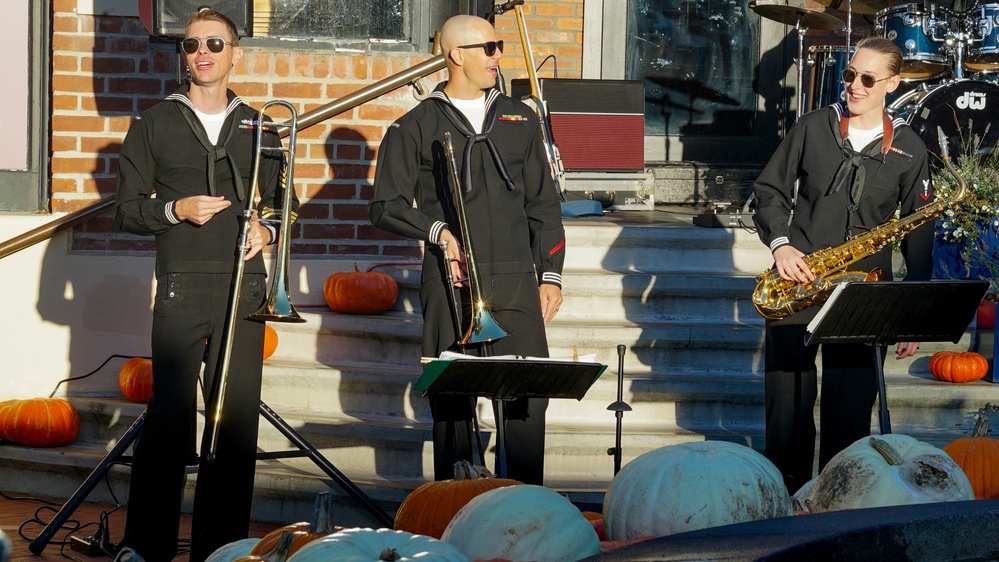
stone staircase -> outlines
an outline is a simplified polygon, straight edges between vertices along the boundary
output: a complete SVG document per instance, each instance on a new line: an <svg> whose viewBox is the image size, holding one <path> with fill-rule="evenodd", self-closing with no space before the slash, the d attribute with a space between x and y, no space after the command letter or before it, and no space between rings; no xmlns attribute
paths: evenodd
<svg viewBox="0 0 999 562"><path fill-rule="evenodd" d="M763 323L749 301L755 275L770 265L770 254L753 233L741 230L691 227L688 216L652 211L567 222L566 302L548 331L552 357L593 354L608 367L582 400L552 400L547 417L546 484L582 504L598 504L613 475L613 459L606 451L615 445L616 417L606 407L617 399L618 345L624 345L624 400L634 409L623 415L623 463L642 453L671 443L708 439L732 440L761 449L764 426L762 361ZM400 283L400 297L393 310L378 316L345 316L317 306L300 306L305 324L272 324L281 338L278 350L265 364L263 401L390 515L410 490L432 477L429 407L412 387L421 373L418 268L387 269ZM70 447L40 450L8 445L0 446L0 490L68 498L144 409L119 397L89 395L72 397L84 420L80 438ZM940 445L969 432L974 412L992 412L999 403L999 385L983 382L953 385L936 382L927 371L928 356L939 349L967 349L974 344L971 330L959 344L926 343L923 354L908 360L887 359L886 374L893 429ZM308 458L261 459L258 466L253 516L264 521L284 522L307 519L316 493L331 487L341 495L340 524L374 525L378 523ZM88 496L96 502L125 498L128 468L116 467L109 471L109 486L99 485ZM261 451L287 451L289 442L274 426L262 420L259 442ZM495 436L490 405L479 400L483 436L491 445ZM105 369L114 374L121 363L111 362Z"/></svg>

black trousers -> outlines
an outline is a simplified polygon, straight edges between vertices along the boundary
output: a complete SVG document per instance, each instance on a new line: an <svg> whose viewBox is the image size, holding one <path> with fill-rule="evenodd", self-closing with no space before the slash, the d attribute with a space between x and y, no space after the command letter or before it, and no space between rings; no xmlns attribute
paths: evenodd
<svg viewBox="0 0 999 562"><path fill-rule="evenodd" d="M483 276L484 290L492 316L508 335L491 343L467 346L465 352L472 355L514 355L548 357L548 348L543 319L541 315L539 290L536 276L532 273ZM529 484L543 485L545 441L545 415L548 399L518 399L505 404L505 429L507 461L507 477ZM432 397L429 401L433 418L434 466L434 480L448 480L454 477L454 463L460 459L479 464L472 422L474 415L474 399L462 397ZM423 355L435 357L446 349L457 351L453 316L440 279L426 279L420 290L424 315Z"/></svg>
<svg viewBox="0 0 999 562"><path fill-rule="evenodd" d="M813 477L816 429L813 412L818 393L816 359L819 346L804 346L805 328L818 309L812 308L781 320L767 320L766 327L765 358L766 455L781 472L789 492L793 494ZM823 468L835 454L871 433L871 411L878 394L874 349L865 344L822 344L823 372L821 384L819 470Z"/></svg>
<svg viewBox="0 0 999 562"><path fill-rule="evenodd" d="M176 555L186 467L195 457L198 377L204 363L205 388L211 390L224 333L224 324L230 292L230 274L172 273L158 277L152 327L153 394L134 451L124 535L119 547L131 547L149 562L169 561ZM264 275L258 274L244 275L215 462L208 463L203 449L197 475L192 524L192 562L201 562L222 545L248 536L255 463L261 381L264 323L245 319L265 301ZM206 411L211 409L211 401L206 397ZM207 435L203 437L202 448L207 448Z"/></svg>

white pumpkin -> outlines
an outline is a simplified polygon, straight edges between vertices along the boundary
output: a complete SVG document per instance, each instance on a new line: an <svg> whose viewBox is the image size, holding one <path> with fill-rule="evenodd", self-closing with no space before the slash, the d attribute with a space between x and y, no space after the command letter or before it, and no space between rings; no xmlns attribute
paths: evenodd
<svg viewBox="0 0 999 562"><path fill-rule="evenodd" d="M207 558L205 562L231 562L235 560L249 555L254 547L258 544L261 538L246 538L226 544L220 547Z"/></svg>
<svg viewBox="0 0 999 562"><path fill-rule="evenodd" d="M798 489L798 491L791 495L793 509L797 512L809 513L808 502L815 484L817 478L813 478Z"/></svg>
<svg viewBox="0 0 999 562"><path fill-rule="evenodd" d="M603 510L605 532L608 540L615 541L662 536L730 524L792 515L791 501L779 471L766 457L749 447L729 442L708 441L672 445L642 454L624 466L613 479L605 495Z"/></svg>
<svg viewBox="0 0 999 562"><path fill-rule="evenodd" d="M469 562L468 558L453 546L435 538L389 529L352 528L337 532L310 542L304 546L289 558L288 562L361 562L388 561L403 562L412 560L443 562Z"/></svg>
<svg viewBox="0 0 999 562"><path fill-rule="evenodd" d="M967 500L974 499L973 488L962 470L943 450L906 435L888 434L875 437L863 437L833 457L818 476L807 503L810 512Z"/></svg>
<svg viewBox="0 0 999 562"><path fill-rule="evenodd" d="M601 553L599 539L592 525L570 501L551 489L534 485L519 485L490 490L473 498L454 516L442 535L442 539L454 546L472 559L499 559L554 562L573 561Z"/></svg>

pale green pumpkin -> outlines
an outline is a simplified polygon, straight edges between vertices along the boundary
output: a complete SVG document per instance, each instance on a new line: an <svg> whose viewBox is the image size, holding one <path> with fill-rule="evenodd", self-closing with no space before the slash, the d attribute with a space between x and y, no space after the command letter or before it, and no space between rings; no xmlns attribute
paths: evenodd
<svg viewBox="0 0 999 562"><path fill-rule="evenodd" d="M605 495L603 510L605 531L608 540L616 541L669 535L723 525L792 515L791 501L778 469L761 454L746 446L720 441L708 441L672 445L642 454L624 466L614 478Z"/></svg>
<svg viewBox="0 0 999 562"><path fill-rule="evenodd" d="M354 528L334 533L308 543L289 558L287 562L362 562L385 561L403 562L410 561L458 562L469 562L468 558L454 547L435 538L384 528L380 529Z"/></svg>
<svg viewBox="0 0 999 562"><path fill-rule="evenodd" d="M442 539L460 550L471 559L500 559L520 561L540 561L551 562L574 561L600 553L599 539L592 525L577 507L567 499L551 489L534 485L517 485L490 490L473 498L454 516L442 535Z"/></svg>
<svg viewBox="0 0 999 562"><path fill-rule="evenodd" d="M906 435L888 434L875 437L863 437L833 457L818 476L807 503L810 512L967 500L975 499L972 486L963 471L943 450Z"/></svg>

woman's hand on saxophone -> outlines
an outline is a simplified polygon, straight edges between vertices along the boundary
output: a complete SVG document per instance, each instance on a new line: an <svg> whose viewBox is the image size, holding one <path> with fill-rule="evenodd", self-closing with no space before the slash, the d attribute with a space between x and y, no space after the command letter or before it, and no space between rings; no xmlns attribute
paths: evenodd
<svg viewBox="0 0 999 562"><path fill-rule="evenodd" d="M803 259L805 255L791 245L783 245L773 251L773 255L776 269L782 278L801 283L811 283L815 278L809 267Z"/></svg>

